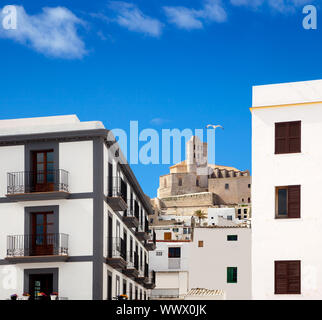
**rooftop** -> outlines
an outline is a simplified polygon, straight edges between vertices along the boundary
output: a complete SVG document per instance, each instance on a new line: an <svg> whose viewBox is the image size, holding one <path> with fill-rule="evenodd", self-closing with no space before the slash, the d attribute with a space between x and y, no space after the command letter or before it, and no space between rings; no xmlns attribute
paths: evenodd
<svg viewBox="0 0 322 320"><path fill-rule="evenodd" d="M81 122L76 115L65 115L63 116L37 117L33 118L14 119L6 120L0 120L0 136L7 136L22 135L46 133L73 131L91 130L98 129L105 129L105 128L102 122L98 121Z"/></svg>
<svg viewBox="0 0 322 320"><path fill-rule="evenodd" d="M322 80L315 80L311 81L306 81L285 83L265 85L253 86L252 108L280 106L299 104L303 104L322 103Z"/></svg>

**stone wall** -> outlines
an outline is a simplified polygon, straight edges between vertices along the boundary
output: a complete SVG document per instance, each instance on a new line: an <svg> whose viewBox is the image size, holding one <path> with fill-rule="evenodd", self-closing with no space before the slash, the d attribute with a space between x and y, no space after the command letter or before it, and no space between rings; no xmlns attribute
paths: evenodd
<svg viewBox="0 0 322 320"><path fill-rule="evenodd" d="M209 192L214 192L217 196L217 204L234 204L251 203L251 176L240 176L238 177L218 178L210 179L208 180Z"/></svg>

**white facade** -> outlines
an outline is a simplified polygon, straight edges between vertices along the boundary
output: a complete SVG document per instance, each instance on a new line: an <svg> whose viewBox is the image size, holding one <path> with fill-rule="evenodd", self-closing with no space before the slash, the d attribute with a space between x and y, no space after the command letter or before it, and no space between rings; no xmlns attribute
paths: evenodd
<svg viewBox="0 0 322 320"><path fill-rule="evenodd" d="M252 237L252 295L254 299L322 299L322 257L319 252L322 245L321 233L322 219L320 212L320 206L316 204L320 197L321 183L322 149L320 145L320 138L322 134L322 80L253 87L252 127L252 204L253 208L252 217L253 232ZM275 123L301 120L301 152L293 153L275 154L274 150L275 140ZM300 292L296 294L275 294L275 280L274 265L275 261L295 261L300 261ZM280 219L275 218L276 212L276 186L300 185L300 217Z"/></svg>
<svg viewBox="0 0 322 320"><path fill-rule="evenodd" d="M207 227L193 228L191 240L184 241L174 240L170 241L162 240L161 229L157 231L158 236L156 250L150 253L150 268L156 272L156 288L152 290L151 297L154 299L159 298L170 298L185 299L189 290L200 288L207 290L218 290L224 294L220 296L213 296L213 299L251 299L251 229L246 227L236 227ZM235 268L237 273L237 277L233 283L228 280L228 272L227 268ZM171 257L170 248L180 248L180 257L176 258ZM163 232L168 232L164 227Z"/></svg>
<svg viewBox="0 0 322 320"><path fill-rule="evenodd" d="M251 299L251 229L244 227L236 227L208 228L194 228L194 238L190 248L189 271L189 288L204 288L212 290L221 290L225 292L225 297L227 300L242 299ZM227 274L227 268L237 268L237 278L235 283L228 283ZM228 240L228 236L237 236L237 240L232 241Z"/></svg>
<svg viewBox="0 0 322 320"><path fill-rule="evenodd" d="M208 208L208 225L210 226L214 226L219 224L219 219L222 218L226 219L228 221L235 222L233 223L237 223L241 222L236 218L235 212L235 208Z"/></svg>
<svg viewBox="0 0 322 320"><path fill-rule="evenodd" d="M156 288L151 293L151 297L154 299L183 299L187 293L189 288L188 282L189 278L189 273L190 241L183 242L179 241L157 241L157 247L155 251L150 252L150 269L156 271ZM169 248L180 248L180 258L169 257Z"/></svg>
<svg viewBox="0 0 322 320"><path fill-rule="evenodd" d="M104 142L108 134L101 122L80 122L76 116L55 117L9 120L0 120L0 299L7 299L14 293L21 297L24 292L36 292L32 285L44 277L52 283L43 290L58 291L60 297L68 299L111 299L123 293L134 299L148 299L150 290L143 281L149 282L151 276L145 272L149 263L147 239L147 216L151 209L130 168L117 165L122 157L116 158L112 153L108 144ZM127 209L115 209L115 201L120 202L120 197L110 194L111 174L126 185L123 203ZM137 229L126 222L124 216L128 214L134 222L134 211L129 204L136 201L138 205L136 220L138 224ZM47 154L47 159L53 157L53 165L48 159L45 166L38 158L38 152ZM54 169L46 169L46 178L38 168L53 166ZM136 270L135 276L124 273L129 267ZM134 265L135 251L138 253L137 265ZM38 178L33 178L35 165ZM62 171L67 172L65 178L62 177ZM121 250L119 242L125 243ZM39 223L42 218L48 221ZM113 189L117 185L113 181Z"/></svg>

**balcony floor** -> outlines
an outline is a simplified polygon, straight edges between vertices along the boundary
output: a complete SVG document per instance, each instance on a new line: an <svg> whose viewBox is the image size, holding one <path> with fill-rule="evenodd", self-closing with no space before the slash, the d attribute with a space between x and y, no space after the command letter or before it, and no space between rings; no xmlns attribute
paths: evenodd
<svg viewBox="0 0 322 320"><path fill-rule="evenodd" d="M6 197L11 200L15 202L22 201L26 201L45 200L64 199L68 198L70 194L69 192L61 191L53 191L51 192L39 192L10 194L6 194Z"/></svg>

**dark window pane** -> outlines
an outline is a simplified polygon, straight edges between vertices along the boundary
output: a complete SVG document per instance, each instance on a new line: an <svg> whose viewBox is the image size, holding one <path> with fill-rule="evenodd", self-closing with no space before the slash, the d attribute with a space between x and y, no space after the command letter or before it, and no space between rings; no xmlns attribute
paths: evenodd
<svg viewBox="0 0 322 320"><path fill-rule="evenodd" d="M287 190L286 188L284 189L278 189L278 215L287 215Z"/></svg>
<svg viewBox="0 0 322 320"><path fill-rule="evenodd" d="M42 153L37 153L37 162L43 162L44 160L44 154Z"/></svg>
<svg viewBox="0 0 322 320"><path fill-rule="evenodd" d="M52 152L48 152L47 155L47 162L53 162L54 160L54 156L53 158L54 153Z"/></svg>

